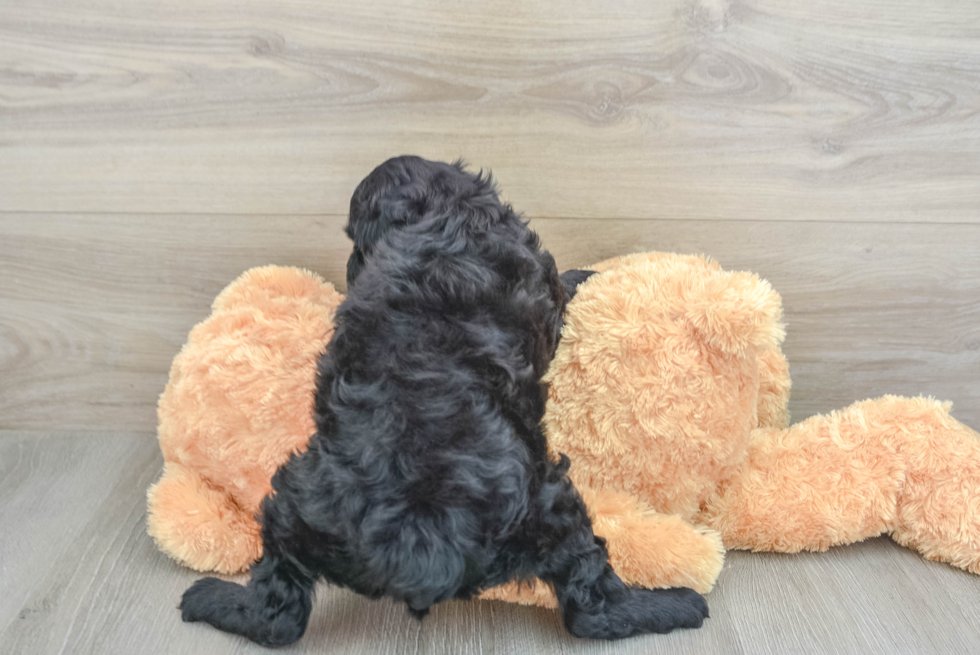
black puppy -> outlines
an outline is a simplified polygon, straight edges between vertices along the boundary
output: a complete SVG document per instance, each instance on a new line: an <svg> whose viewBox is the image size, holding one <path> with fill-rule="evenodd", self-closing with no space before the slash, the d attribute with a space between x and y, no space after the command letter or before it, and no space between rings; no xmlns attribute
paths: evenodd
<svg viewBox="0 0 980 655"><path fill-rule="evenodd" d="M610 567L603 539L594 536L585 506L567 476L569 460L551 461L541 423L547 395L541 379L554 354L570 289L588 273L572 271L563 284L550 254L540 248L538 238L508 205L502 204L489 177L467 173L462 167L403 156L382 164L361 183L352 198L348 232L356 244L348 266L349 294L337 312L335 333L319 364L315 406L316 430L305 453L293 456L275 475L261 515L264 555L253 567L247 587L207 577L184 592L181 608L184 621L202 621L268 646L289 644L304 635L315 581L322 578L372 598L387 596L406 603L411 614L422 619L432 605L452 598L468 598L482 590L511 580L537 577L554 586L567 630L579 637L611 639L701 625L708 613L704 598L689 589L649 590L626 586Z"/></svg>

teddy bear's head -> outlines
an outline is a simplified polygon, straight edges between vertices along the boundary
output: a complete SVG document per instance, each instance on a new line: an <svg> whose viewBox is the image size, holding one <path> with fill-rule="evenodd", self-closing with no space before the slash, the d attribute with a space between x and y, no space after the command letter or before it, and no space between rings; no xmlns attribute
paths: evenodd
<svg viewBox="0 0 980 655"><path fill-rule="evenodd" d="M268 265L250 270L225 289L214 301L211 315L192 330L189 339L172 364L169 381L158 405L160 447L167 463L195 471L208 486L228 493L232 501L250 515L257 511L262 498L270 491L272 474L294 452L304 449L315 428L310 410L317 360L333 332L333 314L344 297L313 273Z"/></svg>
<svg viewBox="0 0 980 655"><path fill-rule="evenodd" d="M633 494L657 510L692 518L713 490L743 457L751 430L760 425L786 425L789 384L788 368L779 348L783 338L780 298L767 282L750 273L724 272L716 262L705 258L658 253L644 253L609 260L592 268L601 272L582 284L568 309L560 347L547 376L551 388L546 419L552 450L570 455L574 481L587 487L616 489Z"/></svg>

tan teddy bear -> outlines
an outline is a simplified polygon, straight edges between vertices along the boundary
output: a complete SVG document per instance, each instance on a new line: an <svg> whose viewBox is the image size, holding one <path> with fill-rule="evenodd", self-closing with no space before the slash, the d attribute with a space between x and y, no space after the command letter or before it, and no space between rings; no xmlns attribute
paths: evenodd
<svg viewBox="0 0 980 655"><path fill-rule="evenodd" d="M980 435L951 418L948 406L930 399L883 397L788 427L789 372L779 346L783 338L780 298L766 282L751 274L726 272L710 259L649 252L602 262L569 306L561 344L547 376L551 387L546 420L551 448L572 458L571 474L594 518L594 531L607 539L611 562L625 581L650 587L687 586L706 593L722 568L724 548L782 551L820 550L885 533L930 557L980 574ZM163 478L149 491L149 531L163 551L195 569L229 573L244 570L262 551L254 515L276 468L295 450L302 449L313 429L310 413L315 359L330 339L333 311L343 298L315 275L289 268L267 267L247 272L217 298L212 316L196 327L175 362L159 407L159 438L166 462ZM511 584L486 591L484 597L555 606L548 586Z"/></svg>

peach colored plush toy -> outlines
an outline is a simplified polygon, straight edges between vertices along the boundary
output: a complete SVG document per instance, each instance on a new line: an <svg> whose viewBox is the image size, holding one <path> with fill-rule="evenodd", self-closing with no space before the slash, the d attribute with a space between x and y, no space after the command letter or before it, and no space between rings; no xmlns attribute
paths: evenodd
<svg viewBox="0 0 980 655"><path fill-rule="evenodd" d="M149 491L148 531L164 552L196 570L230 573L244 570L262 554L259 527L254 518L263 497L271 490L271 477L291 453L305 448L313 432L312 393L317 359L332 335L334 312L344 298L329 284L312 274L292 268L268 266L247 271L222 292L213 303L211 316L191 330L187 343L172 363L169 382L158 403L158 438L165 462L162 478Z"/></svg>
<svg viewBox="0 0 980 655"><path fill-rule="evenodd" d="M570 455L573 477L594 518L595 532L607 538L612 564L626 581L651 587L686 585L706 593L721 571L725 548L781 551L821 550L886 533L925 556L980 574L980 435L949 416L949 405L923 398L882 397L788 427L789 371L779 347L783 337L780 298L766 282L751 274L727 272L706 258L648 252L602 262L569 306L560 347L547 376L551 386L546 420L552 450ZM315 357L329 339L333 312L341 298L329 284L297 269L268 267L247 272L217 298L212 316L195 328L176 360L159 406L161 446L166 462L163 478L149 492L149 530L163 551L196 570L243 571L262 549L253 515L275 469L294 450L303 448L312 430L310 415ZM553 592L542 583L489 589L483 597L554 606Z"/></svg>

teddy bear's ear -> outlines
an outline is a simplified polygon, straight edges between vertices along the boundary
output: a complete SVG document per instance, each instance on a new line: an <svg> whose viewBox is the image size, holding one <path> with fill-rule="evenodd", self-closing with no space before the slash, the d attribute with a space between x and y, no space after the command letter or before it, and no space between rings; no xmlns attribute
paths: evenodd
<svg viewBox="0 0 980 655"><path fill-rule="evenodd" d="M683 267L701 272L706 271L721 271L720 265L711 258L700 255L685 255L667 252L649 251L629 254L611 258L589 266L586 268L601 273L621 269L625 270L632 269L642 270L648 273L651 265L656 269L672 270L678 267Z"/></svg>
<svg viewBox="0 0 980 655"><path fill-rule="evenodd" d="M748 354L763 348L780 345L785 337L780 296L776 293L768 282L751 273L717 271L703 278L700 283L688 289L689 294L686 315L694 327L712 346L731 354Z"/></svg>
<svg viewBox="0 0 980 655"><path fill-rule="evenodd" d="M247 270L221 292L213 302L212 309L216 311L231 309L238 307L252 307L260 299L305 299L315 303L330 306L339 305L343 298L335 289L333 284L324 281L319 275L303 269L285 266L267 265Z"/></svg>

